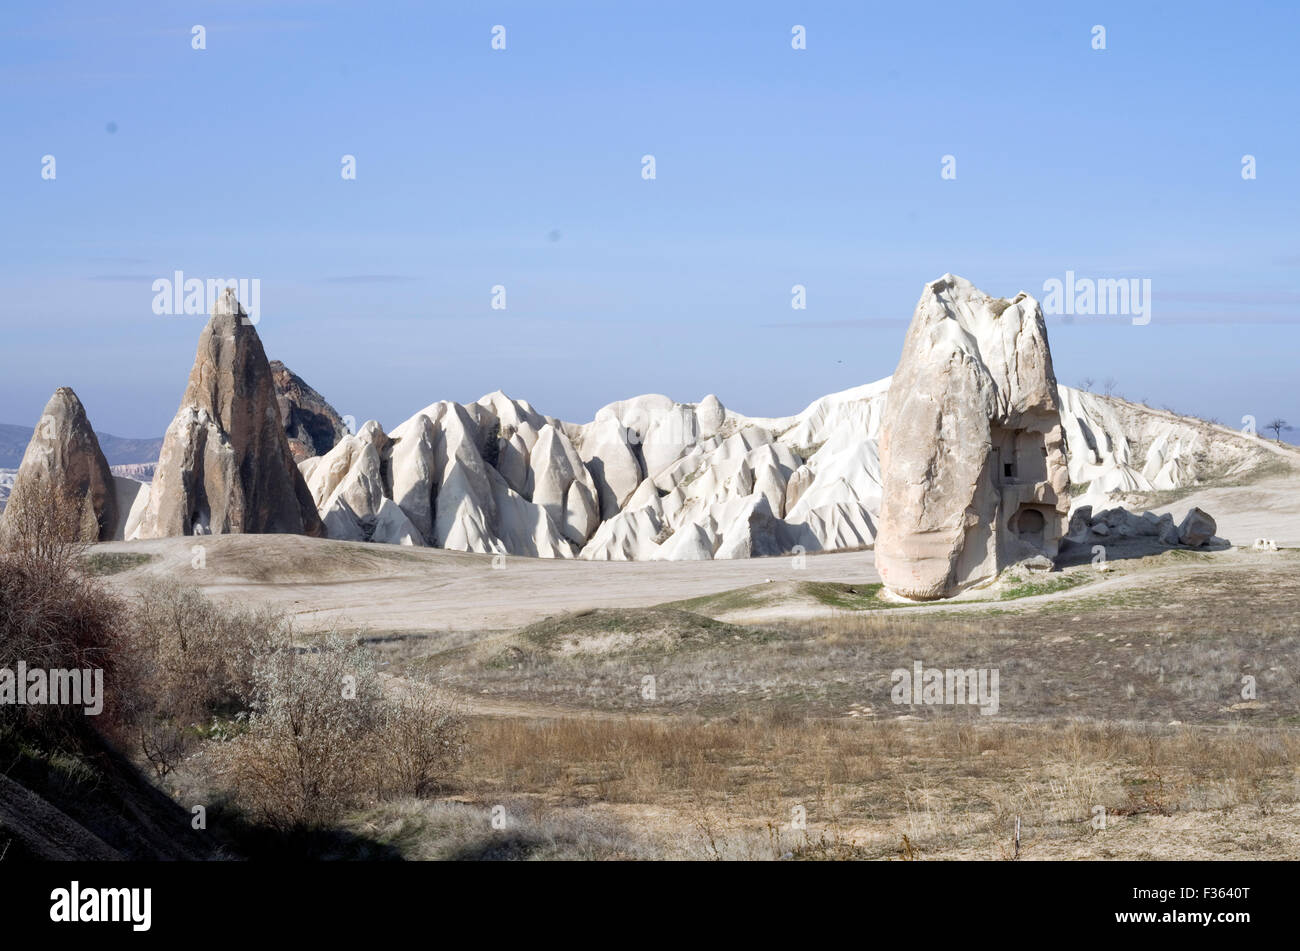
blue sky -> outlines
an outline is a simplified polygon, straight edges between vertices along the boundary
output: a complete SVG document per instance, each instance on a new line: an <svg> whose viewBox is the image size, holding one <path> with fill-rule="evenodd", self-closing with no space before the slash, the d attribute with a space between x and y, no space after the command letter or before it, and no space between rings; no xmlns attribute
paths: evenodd
<svg viewBox="0 0 1300 951"><path fill-rule="evenodd" d="M749 415L792 414L820 395L891 374L921 285L950 271L997 295L1042 294L1044 281L1066 275L1152 280L1152 323L1141 327L1119 317L1048 320L1057 374L1064 383L1112 378L1123 395L1237 424L1243 414L1300 421L1300 168L1298 7L1172 3L381 3L225 3L33 3L7 8L0 37L0 244L6 299L0 348L0 422L32 423L55 386L74 386L98 429L126 436L160 435L178 406L202 319L154 315L152 281L172 275L259 278L264 346L320 389L342 413L392 426L435 399L471 400L498 387L564 419L587 420L604 403L647 391L695 401L709 392ZM792 285L807 287L807 310L790 308ZM807 50L791 50L792 25L806 27ZM495 284L507 287L507 310L490 309ZM340 177L342 155L356 156L356 180ZM192 25L206 27L206 50L191 49ZM641 178L643 154L656 156L656 180ZM1256 156L1257 179L1242 180L1244 154ZM956 157L956 179L940 178L942 156ZM506 50L490 48L495 24L506 27ZM57 178L41 179L44 155L55 155ZM1095 24L1106 27L1106 50L1091 48Z"/></svg>

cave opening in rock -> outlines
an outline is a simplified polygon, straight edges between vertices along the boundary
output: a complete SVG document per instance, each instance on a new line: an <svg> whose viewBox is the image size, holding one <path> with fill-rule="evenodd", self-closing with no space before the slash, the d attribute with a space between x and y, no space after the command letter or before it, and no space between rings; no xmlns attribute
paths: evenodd
<svg viewBox="0 0 1300 951"><path fill-rule="evenodd" d="M1044 515L1039 509L1031 507L1024 507L1017 514L1014 528L1019 538L1038 547L1042 547L1044 543L1044 532L1046 525L1046 519Z"/></svg>

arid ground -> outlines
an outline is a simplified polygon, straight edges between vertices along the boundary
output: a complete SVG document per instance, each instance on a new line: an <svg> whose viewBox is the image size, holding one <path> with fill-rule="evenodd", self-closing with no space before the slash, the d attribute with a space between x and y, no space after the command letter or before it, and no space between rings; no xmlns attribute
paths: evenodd
<svg viewBox="0 0 1300 951"><path fill-rule="evenodd" d="M128 593L151 574L190 582L219 603L272 605L290 614L303 641L330 630L359 634L377 650L392 690L412 689L413 673L445 684L472 717L468 760L435 799L384 803L350 818L352 830L410 857L963 858L1014 858L1016 819L1020 820L1019 858L1295 858L1300 853L1300 479L1285 466L1247 485L1203 487L1179 498L1148 500L1155 511L1206 507L1235 548L1218 553L1111 546L1104 571L1083 551L1059 573L1014 576L953 603L902 606L882 598L870 551L732 561L625 563L530 560L275 536L228 536L100 545L90 557L105 576ZM999 674L999 710L988 716L972 705L894 703L891 670L991 668ZM1276 540L1279 552L1249 550L1260 535Z"/></svg>

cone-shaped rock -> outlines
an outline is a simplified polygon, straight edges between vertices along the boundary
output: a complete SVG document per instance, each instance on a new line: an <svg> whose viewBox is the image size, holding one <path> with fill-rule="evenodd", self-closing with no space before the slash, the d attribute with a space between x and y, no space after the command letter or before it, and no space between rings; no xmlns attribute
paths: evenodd
<svg viewBox="0 0 1300 951"><path fill-rule="evenodd" d="M118 522L118 508L112 474L81 402L71 388L60 386L47 404L26 450L14 482L6 512L17 513L26 499L35 499L43 483L80 506L80 541L107 541L112 539Z"/></svg>
<svg viewBox="0 0 1300 951"><path fill-rule="evenodd" d="M325 455L349 435L345 422L323 396L277 359L269 363L275 388L278 407L292 453L296 461Z"/></svg>
<svg viewBox="0 0 1300 951"><path fill-rule="evenodd" d="M944 598L995 576L1003 567L1040 555L1054 559L1066 527L1069 483L1057 390L1041 307L1023 292L1013 300L990 298L961 278L947 275L927 285L917 306L887 398L879 450L883 484L875 565L890 590L912 599Z"/></svg>
<svg viewBox="0 0 1300 951"><path fill-rule="evenodd" d="M307 486L294 462L280 414L272 372L258 336L231 289L227 289L214 305L212 315L199 340L196 357L179 410L166 434L148 506L138 535L143 538L196 534L279 533L322 534L321 522Z"/></svg>

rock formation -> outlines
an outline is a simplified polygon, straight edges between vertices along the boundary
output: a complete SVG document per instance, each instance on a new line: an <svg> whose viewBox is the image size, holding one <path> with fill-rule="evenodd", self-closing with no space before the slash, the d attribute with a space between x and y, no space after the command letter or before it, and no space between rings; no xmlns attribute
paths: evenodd
<svg viewBox="0 0 1300 951"><path fill-rule="evenodd" d="M278 360L269 363L279 411L294 459L298 462L311 457L325 455L349 434L345 422L323 396Z"/></svg>
<svg viewBox="0 0 1300 951"><path fill-rule="evenodd" d="M499 391L468 404L436 401L387 433L373 420L351 436L329 402L281 363L267 363L254 329L242 320L233 292L221 298L203 335L181 407L169 430L152 488L124 478L113 481L114 539L212 532L323 532L333 538L554 558L704 560L877 546L878 562L892 587L915 597L939 597L978 582L1015 560L1049 564L1065 525L1069 481L1087 485L1074 504L1089 511L1069 524L1072 539L1135 532L1177 546L1206 535L1205 522L1192 518L1183 531L1168 518L1133 522L1108 513L1121 493L1182 487L1204 478L1244 473L1261 460L1257 441L1217 426L1055 384L1041 314L1031 297L997 301L950 275L925 288L895 377L822 397L794 416L758 419L734 412L711 394L692 404L653 394L610 403L585 424L565 423ZM146 466L119 472L147 480Z"/></svg>
<svg viewBox="0 0 1300 951"><path fill-rule="evenodd" d="M1071 511L1067 541L1087 548L1097 542L1110 545L1133 539L1153 539L1165 548L1210 546L1223 547L1229 543L1215 535L1217 527L1213 518L1196 506L1190 509L1180 524L1176 523L1171 513L1158 514L1148 511L1139 514L1120 507L1113 507L1095 513L1090 505L1082 505Z"/></svg>
<svg viewBox="0 0 1300 951"><path fill-rule="evenodd" d="M564 536L576 546L584 545L599 523L596 484L566 435L554 425L543 426L529 454L524 496L531 501L543 507Z"/></svg>
<svg viewBox="0 0 1300 951"><path fill-rule="evenodd" d="M375 444L376 461L354 449L300 463L332 536L374 541L389 537L378 525L385 499L400 508L411 528L384 520L400 541L469 551L607 560L692 560L867 547L876 540L882 481L878 444L891 381L887 379L819 399L796 416L768 419L741 416L711 397L691 405L653 394L606 405L589 424L564 423L498 391L466 405L445 401L427 406ZM1101 482L1149 487L1140 466L1150 446L1191 446L1200 460L1206 440L1191 422L1057 385L1058 403L1073 408L1065 424L1072 432L1089 433L1097 448L1068 456L1071 479L1095 473ZM358 481L381 494L329 496L355 466ZM1245 436L1212 441L1214 446L1240 443L1239 466L1253 450ZM319 487L326 469L342 464L323 496ZM339 503L347 497L350 518L340 518ZM372 421L361 429L379 436L379 424ZM1126 432L1141 434L1131 447Z"/></svg>
<svg viewBox="0 0 1300 951"><path fill-rule="evenodd" d="M465 551L570 558L596 521L594 484L556 422L546 419L499 393L469 406L445 402L430 405L385 436L377 421L366 422L358 436L346 439L324 458L303 460L301 467L320 506L329 537L356 540L385 540L394 534L401 544L424 544ZM530 447L540 446L536 471L529 467ZM488 458L507 461L508 477L488 462ZM530 499L535 490L541 502Z"/></svg>
<svg viewBox="0 0 1300 951"><path fill-rule="evenodd" d="M77 541L108 541L121 536L118 488L81 402L71 388L59 387L48 402L29 442L14 481L6 509L8 518L13 518L27 500L36 505L42 493L52 490L78 506L80 527Z"/></svg>
<svg viewBox="0 0 1300 951"><path fill-rule="evenodd" d="M357 436L347 436L324 457L312 457L304 468L308 477L308 486L322 519L326 535L332 538L406 545L422 545L426 543L424 535L415 527L399 505L390 498L391 491L384 479L385 462L390 442L376 423L368 423Z"/></svg>
<svg viewBox="0 0 1300 951"><path fill-rule="evenodd" d="M292 457L277 403L271 369L253 325L248 321L231 288L214 305L211 318L200 337L195 362L177 415L168 429L139 536L145 538L195 534L282 533L321 534L321 522L310 492Z"/></svg>
<svg viewBox="0 0 1300 951"><path fill-rule="evenodd" d="M152 481L157 465L156 461L149 463L138 463L118 465L111 465L110 469L114 476L126 478L136 482L147 483Z"/></svg>
<svg viewBox="0 0 1300 951"><path fill-rule="evenodd" d="M1217 528L1215 520L1207 513L1198 507L1193 507L1186 515L1178 528L1178 537L1181 544L1193 547L1202 546L1214 539Z"/></svg>
<svg viewBox="0 0 1300 951"><path fill-rule="evenodd" d="M948 275L925 286L907 334L901 359L891 383L879 448L883 485L875 565L888 589L906 598L924 600L952 596L966 587L991 579L1005 566L1037 556L1053 559L1066 528L1069 480L1057 390L1042 312L1036 300L1023 293L1012 300L990 298L961 278Z"/></svg>

